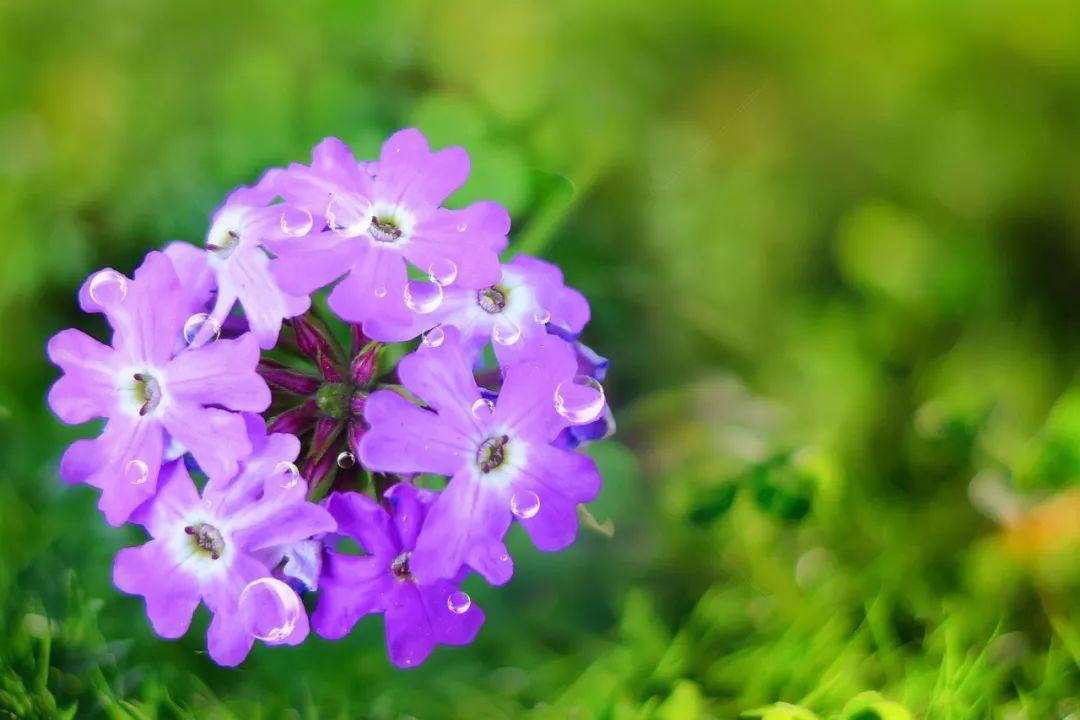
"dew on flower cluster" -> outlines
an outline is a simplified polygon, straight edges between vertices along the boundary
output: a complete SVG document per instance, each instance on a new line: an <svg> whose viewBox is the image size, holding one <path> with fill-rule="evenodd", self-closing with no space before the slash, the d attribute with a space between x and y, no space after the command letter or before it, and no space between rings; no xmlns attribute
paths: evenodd
<svg viewBox="0 0 1080 720"><path fill-rule="evenodd" d="M128 287L128 279L121 274L113 270L104 270L95 274L89 284L89 296L98 306L103 307L121 302L126 298Z"/></svg>
<svg viewBox="0 0 1080 720"><path fill-rule="evenodd" d="M439 259L432 263L428 268L428 275L431 282L444 287L450 285L456 280L458 273L458 267L456 263L448 259Z"/></svg>
<svg viewBox="0 0 1080 720"><path fill-rule="evenodd" d="M388 292L386 288L382 286L379 286L374 289L373 294L378 298L384 298Z"/></svg>
<svg viewBox="0 0 1080 720"><path fill-rule="evenodd" d="M300 477L300 472L296 465L290 462L284 461L277 464L275 468L275 474L281 476L281 487L285 489L290 489L294 487L299 483Z"/></svg>
<svg viewBox="0 0 1080 720"><path fill-rule="evenodd" d="M313 226L313 218L311 212L304 208L291 205L285 205L280 217L280 227L283 234L292 237L300 237L308 234Z"/></svg>
<svg viewBox="0 0 1080 720"><path fill-rule="evenodd" d="M218 339L221 333L221 325L207 313L196 313L188 318L185 323L183 331L185 342L190 346L196 345L200 346L208 344Z"/></svg>
<svg viewBox="0 0 1080 720"><path fill-rule="evenodd" d="M439 347L445 341L445 333L441 326L436 326L422 334L422 342L424 346L435 348Z"/></svg>
<svg viewBox="0 0 1080 720"><path fill-rule="evenodd" d="M492 330L492 339L497 343L504 346L509 346L517 343L521 336L522 332L520 327L514 322L507 318L501 317L495 321Z"/></svg>
<svg viewBox="0 0 1080 720"><path fill-rule="evenodd" d="M361 207L357 207L337 198L331 198L326 209L327 224L332 231L345 237L357 237L367 231L371 224L370 210L366 204Z"/></svg>
<svg viewBox="0 0 1080 720"><path fill-rule="evenodd" d="M336 463L340 468L345 469L353 467L356 463L356 457L351 451L343 451L336 457Z"/></svg>
<svg viewBox="0 0 1080 720"><path fill-rule="evenodd" d="M147 482L149 474L149 467L145 461L138 459L134 459L127 464L125 470L125 477L132 485L142 485Z"/></svg>
<svg viewBox="0 0 1080 720"><path fill-rule="evenodd" d="M244 629L255 638L267 642L278 642L287 638L293 633L300 615L303 610L299 599L295 592L284 582L270 577L263 577L248 583L241 592L238 603L238 613Z"/></svg>
<svg viewBox="0 0 1080 720"><path fill-rule="evenodd" d="M443 287L438 282L418 281L409 281L404 288L403 295L405 305L411 310L419 314L429 314L437 309L442 303L444 296Z"/></svg>
<svg viewBox="0 0 1080 720"><path fill-rule="evenodd" d="M574 424L582 424L594 421L603 413L606 401L603 388L597 380L587 375L577 375L571 380L562 382L557 387L554 394L554 406L559 415Z"/></svg>
<svg viewBox="0 0 1080 720"><path fill-rule="evenodd" d="M533 320L539 324L547 324L551 318L551 313L543 307L540 307L533 313Z"/></svg>
<svg viewBox="0 0 1080 720"><path fill-rule="evenodd" d="M462 591L455 591L448 596L447 601L447 607L452 613L460 615L465 613L472 607L472 601L469 595Z"/></svg>
<svg viewBox="0 0 1080 720"><path fill-rule="evenodd" d="M480 398L473 403L471 410L474 417L479 420L485 420L489 418L494 414L495 404L492 400L485 398Z"/></svg>
<svg viewBox="0 0 1080 720"><path fill-rule="evenodd" d="M513 494L510 504L513 515L520 519L525 520L530 519L536 516L540 509L540 498L536 493L529 490L521 490Z"/></svg>

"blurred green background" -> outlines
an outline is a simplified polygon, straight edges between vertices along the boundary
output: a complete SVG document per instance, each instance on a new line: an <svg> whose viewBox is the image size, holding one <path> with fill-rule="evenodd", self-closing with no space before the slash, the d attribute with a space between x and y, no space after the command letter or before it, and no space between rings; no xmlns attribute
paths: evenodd
<svg viewBox="0 0 1080 720"><path fill-rule="evenodd" d="M1080 128L1080 5L1066 0L887 0L871 3L644 0L215 2L0 0L0 717L201 718L725 718L895 720L910 718L1080 718ZM516 578L502 591L468 585L489 620L473 647L440 650L418 671L398 672L386 662L380 620L367 620L345 641L255 651L239 670L218 669L205 656L204 618L178 643L154 638L139 600L111 589L110 557L140 533L107 528L95 510L96 492L57 481L57 456L80 431L52 420L42 398L57 373L44 358L45 339L65 326L98 327L77 312L75 290L89 272L107 264L130 272L144 252L175 238L201 242L209 214L232 186L253 181L265 167L305 160L318 139L335 134L369 157L393 129L416 124L438 145L463 144L473 156L473 177L454 200L500 199L514 214L513 248L555 260L593 303L586 341L614 360L607 390L619 421L618 438L592 447L607 479L592 514L615 525L614 538L588 530L568 553L540 555L515 530Z"/></svg>

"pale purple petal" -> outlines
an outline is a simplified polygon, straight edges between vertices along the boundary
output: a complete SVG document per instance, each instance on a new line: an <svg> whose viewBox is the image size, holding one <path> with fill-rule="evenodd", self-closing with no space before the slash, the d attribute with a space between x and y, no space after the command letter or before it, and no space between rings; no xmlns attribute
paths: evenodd
<svg viewBox="0 0 1080 720"><path fill-rule="evenodd" d="M455 577L463 566L467 566L484 576L490 584L501 585L508 581L513 571L513 564L502 541L511 521L509 488L477 479L471 467L455 475L430 509L418 539L411 563L412 572L422 584Z"/></svg>
<svg viewBox="0 0 1080 720"><path fill-rule="evenodd" d="M239 614L236 610L215 612L213 616L207 634L208 651L211 658L219 665L226 667L234 667L240 664L248 655L254 643L254 638L243 626Z"/></svg>
<svg viewBox="0 0 1080 720"><path fill-rule="evenodd" d="M417 352L403 358L398 365L398 375L403 385L413 394L423 399L425 403L436 410L443 422L465 432L477 428L477 420L473 412L474 405L480 398L480 392L476 384L471 366L462 349L457 331L451 328L445 331L445 341L438 347L421 347Z"/></svg>
<svg viewBox="0 0 1080 720"><path fill-rule="evenodd" d="M347 276L336 285L329 297L330 308L340 317L349 322L362 323L371 318L379 317L383 322L395 324L407 324L410 320L410 313L404 302L404 291L407 281L406 263L397 251L368 244L361 254L356 256ZM355 241L358 248L369 242L365 237Z"/></svg>
<svg viewBox="0 0 1080 720"><path fill-rule="evenodd" d="M121 549L116 556L113 568L113 581L117 588L126 593L144 596L146 603L147 613L156 632L164 638L177 638L185 634L200 600L199 588L196 579L182 568L183 559L176 559L165 540L152 540L142 546Z"/></svg>
<svg viewBox="0 0 1080 720"><path fill-rule="evenodd" d="M360 458L365 467L387 472L427 472L448 475L456 471L471 450L466 436L434 413L417 406L390 389L374 392L365 405L365 417L371 428L360 441Z"/></svg>
<svg viewBox="0 0 1080 720"><path fill-rule="evenodd" d="M269 407L271 399L269 387L256 370L260 355L258 344L252 335L246 335L234 340L224 339L181 353L166 365L165 381L168 394L186 403L205 405L218 405L234 410L260 412Z"/></svg>
<svg viewBox="0 0 1080 720"><path fill-rule="evenodd" d="M172 401L163 407L162 420L167 430L189 450L201 469L208 475L216 477L230 477L236 474L240 461L250 453L251 447L243 417L238 414L214 408L205 408L187 403Z"/></svg>
<svg viewBox="0 0 1080 720"><path fill-rule="evenodd" d="M519 436L540 438L547 442L552 441L569 422L556 411L554 397L560 383L572 380L576 373L577 364L570 344L550 335L548 341L536 345L530 355L517 364L505 369L503 385L496 404L495 415L496 421L513 428Z"/></svg>
<svg viewBox="0 0 1080 720"><path fill-rule="evenodd" d="M431 154L426 138L414 127L395 132L384 144L381 150L376 181L376 194L398 205L408 207L437 207L466 181L469 173L469 157L463 148L451 147Z"/></svg>
<svg viewBox="0 0 1080 720"><path fill-rule="evenodd" d="M102 344L80 331L71 329L61 332L50 339L47 350L50 360L66 373L51 388L48 397L49 406L64 423L78 424L110 415L117 405L115 354L112 348Z"/></svg>
<svg viewBox="0 0 1080 720"><path fill-rule="evenodd" d="M102 490L99 506L109 524L117 526L125 522L134 510L155 492L163 451L164 438L160 425L153 420L120 415L109 420L102 435L96 439L77 442L70 447L61 462L61 474L67 482L84 482Z"/></svg>
<svg viewBox="0 0 1080 720"><path fill-rule="evenodd" d="M183 461L177 460L162 467L157 484L157 490L152 502L143 503L130 517L131 522L144 526L153 537L164 537L181 525L183 520L200 502L199 494Z"/></svg>

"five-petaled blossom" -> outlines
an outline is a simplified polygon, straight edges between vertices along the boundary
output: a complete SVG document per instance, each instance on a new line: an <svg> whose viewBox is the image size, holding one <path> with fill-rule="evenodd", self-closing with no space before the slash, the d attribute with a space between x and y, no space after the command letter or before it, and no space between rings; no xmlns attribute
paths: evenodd
<svg viewBox="0 0 1080 720"><path fill-rule="evenodd" d="M579 506L596 498L601 481L596 464L581 448L615 430L601 384L609 363L579 341L591 313L583 294L566 285L558 266L522 255L502 264L511 226L508 211L492 200L455 208L450 198L469 176L469 158L462 148L432 150L421 132L407 128L389 137L376 160L358 161L342 141L329 137L314 148L311 164L268 169L255 184L235 189L213 215L203 243L174 242L149 254L130 278L109 267L90 276L78 294L83 311L102 315L113 331L109 346L76 329L61 330L48 344L48 357L64 371L47 398L55 414L69 425L104 420L99 436L73 442L60 461L61 478L101 489L100 508L109 524L141 524L151 539L116 555L112 577L119 590L143 597L151 624L162 637L180 638L201 603L212 613L207 641L210 657L223 666L240 664L255 644L296 645L313 629L324 638L343 638L368 614L383 614L389 659L403 669L421 664L437 646L470 644L485 618L461 585L471 571L497 586L510 580L514 565L503 539L515 519L543 552L565 549L577 536Z"/></svg>
<svg viewBox="0 0 1080 720"><path fill-rule="evenodd" d="M595 499L602 481L592 458L552 445L569 422L551 402L559 386L575 377L577 365L569 346L559 340L538 345L528 359L506 369L497 401L485 399L473 376L472 367L455 330L448 330L443 344L425 348L401 360L397 371L404 387L427 404L421 408L393 390L380 390L368 398L364 414L371 428L361 441L361 459L367 467L391 473L433 473L452 477L434 504L417 542L411 565L413 573L423 581L453 577L466 565L495 585L509 581L514 567L502 539L514 518L522 524L539 550L560 551L575 540L578 524L576 505Z"/></svg>
<svg viewBox="0 0 1080 720"><path fill-rule="evenodd" d="M366 554L360 557L327 549L319 603L312 618L312 625L318 634L329 639L337 639L348 633L360 618L368 614L383 612L388 653L395 665L408 668L424 661L436 644L461 645L471 642L483 624L484 614L459 587L464 573L454 578L420 582L412 572L410 564L411 556L431 505L439 495L400 482L388 489L384 496L392 509L392 514L370 498L356 493L336 493L329 498L328 507L338 526L338 533L353 538Z"/></svg>
<svg viewBox="0 0 1080 720"><path fill-rule="evenodd" d="M113 272L95 294L114 331L111 348L75 329L66 330L49 340L48 357L66 372L49 393L49 405L64 422L76 424L107 417L103 432L98 438L78 441L67 450L61 463L61 476L69 482L84 482L102 489L100 506L110 524L122 524L139 505L155 494L159 472L171 440L187 449L204 470L218 476L231 476L251 448L240 411L263 412L272 399L265 381L255 372L260 352L254 338L247 334L197 347L187 346L186 329L191 303L170 262L161 252L150 253L131 281Z"/></svg>

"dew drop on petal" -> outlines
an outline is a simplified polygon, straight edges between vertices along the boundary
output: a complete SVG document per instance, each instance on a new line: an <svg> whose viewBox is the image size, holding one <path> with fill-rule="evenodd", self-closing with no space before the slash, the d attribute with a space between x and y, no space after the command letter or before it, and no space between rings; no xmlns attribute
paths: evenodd
<svg viewBox="0 0 1080 720"><path fill-rule="evenodd" d="M277 464L275 468L275 474L281 476L281 487L285 489L290 489L294 487L298 484L300 477L300 472L296 465L290 462L284 461Z"/></svg>
<svg viewBox="0 0 1080 720"><path fill-rule="evenodd" d="M198 313L189 317L184 326L184 340L189 345L205 345L219 339L221 332L221 325L206 313Z"/></svg>
<svg viewBox="0 0 1080 720"><path fill-rule="evenodd" d="M435 348L439 347L445 341L445 333L441 327L442 326L435 326L423 334L422 338L422 342L424 346Z"/></svg>
<svg viewBox="0 0 1080 720"><path fill-rule="evenodd" d="M238 602L238 613L244 629L255 638L268 642L278 642L290 636L294 630L302 609L300 601L295 592L282 581L269 577L263 577L248 583L241 592Z"/></svg>
<svg viewBox="0 0 1080 720"><path fill-rule="evenodd" d="M356 463L356 457L351 451L343 451L337 456L336 461L338 467L345 469L353 467Z"/></svg>
<svg viewBox="0 0 1080 720"><path fill-rule="evenodd" d="M521 328L511 320L504 317L499 317L493 326L492 333L492 337L495 342L501 345L508 346L515 344L521 337Z"/></svg>
<svg viewBox="0 0 1080 720"><path fill-rule="evenodd" d="M545 324L549 322L551 318L551 313L544 308L540 307L534 312L533 317L534 321L540 324Z"/></svg>
<svg viewBox="0 0 1080 720"><path fill-rule="evenodd" d="M365 203L355 203L349 202L345 199L341 199L332 197L328 203L326 210L327 224L332 231L345 237L356 237L366 232L371 223L371 216L369 208Z"/></svg>
<svg viewBox="0 0 1080 720"><path fill-rule="evenodd" d="M381 286L375 288L373 292L376 297L380 298L384 298L387 294L387 289Z"/></svg>
<svg viewBox="0 0 1080 720"><path fill-rule="evenodd" d="M123 301L127 294L128 284L127 278L113 270L104 270L95 274L90 282L89 289L90 298L99 306L103 307Z"/></svg>
<svg viewBox="0 0 1080 720"><path fill-rule="evenodd" d="M125 469L125 477L132 485L143 485L148 481L149 469L147 463L138 459L129 461Z"/></svg>
<svg viewBox="0 0 1080 720"><path fill-rule="evenodd" d="M442 304L444 293L441 285L435 282L419 281L409 281L406 285L403 292L404 302L409 309L419 314L429 314L437 309Z"/></svg>
<svg viewBox="0 0 1080 720"><path fill-rule="evenodd" d="M560 415L571 423L578 424L590 423L600 417L604 409L606 401L603 388L597 380L587 375L577 375L571 380L560 383L557 387L554 394L554 405L556 410Z"/></svg>
<svg viewBox="0 0 1080 720"><path fill-rule="evenodd" d="M526 520L536 516L540 509L540 498L536 493L528 490L522 490L514 493L511 499L511 511L519 519Z"/></svg>
<svg viewBox="0 0 1080 720"><path fill-rule="evenodd" d="M483 420L491 417L494 412L495 404L492 400L485 398L480 398L474 402L471 409L473 416L479 420Z"/></svg>
<svg viewBox="0 0 1080 720"><path fill-rule="evenodd" d="M467 593L460 591L455 591L448 596L447 601L447 606L450 611L458 615L463 614L471 608L472 604L471 598Z"/></svg>
<svg viewBox="0 0 1080 720"><path fill-rule="evenodd" d="M465 232L467 229L467 224L463 223L459 223L457 227L458 232Z"/></svg>
<svg viewBox="0 0 1080 720"><path fill-rule="evenodd" d="M440 259L432 263L428 268L428 274L431 282L444 287L450 285L456 280L458 273L458 267L454 261L447 259Z"/></svg>
<svg viewBox="0 0 1080 720"><path fill-rule="evenodd" d="M300 237L308 234L312 228L313 224L313 218L311 213L307 209L287 204L284 208L280 217L280 223L281 231L286 235L293 237Z"/></svg>

